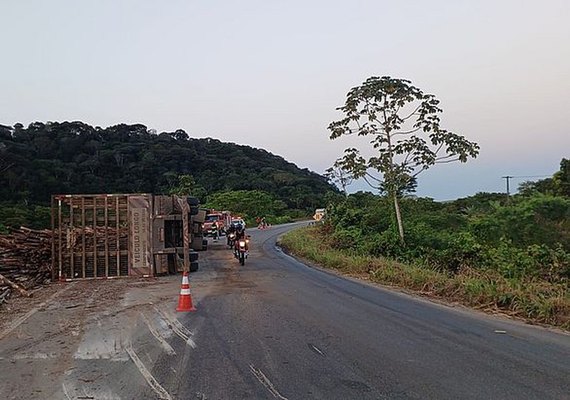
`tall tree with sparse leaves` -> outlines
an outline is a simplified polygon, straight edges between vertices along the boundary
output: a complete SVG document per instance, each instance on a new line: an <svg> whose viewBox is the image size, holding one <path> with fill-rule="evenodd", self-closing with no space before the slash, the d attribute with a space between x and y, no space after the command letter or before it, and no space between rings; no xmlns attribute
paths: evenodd
<svg viewBox="0 0 570 400"><path fill-rule="evenodd" d="M417 175L438 163L463 162L478 155L479 146L463 137L440 127L440 115L443 111L434 95L428 94L413 86L409 80L393 78L386 76L369 78L359 86L353 88L348 92L345 104L338 108L345 117L328 125L331 140L346 135L371 136L370 142L375 152L373 156L364 158L356 148L347 148L338 165L350 172L356 178L362 178L372 187L384 192L393 199L400 239L404 243L404 229L399 204L399 197L406 191L414 190Z"/></svg>
<svg viewBox="0 0 570 400"><path fill-rule="evenodd" d="M328 168L325 172L324 176L328 179L333 183L338 185L346 197L348 196L347 187L353 182L353 178L351 172L347 170L343 167L342 159L338 159L340 160L336 160L332 167Z"/></svg>

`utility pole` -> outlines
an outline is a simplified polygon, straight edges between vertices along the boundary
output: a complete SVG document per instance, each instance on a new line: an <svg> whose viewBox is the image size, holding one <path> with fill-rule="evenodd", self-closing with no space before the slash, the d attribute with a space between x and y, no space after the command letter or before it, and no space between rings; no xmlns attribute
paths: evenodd
<svg viewBox="0 0 570 400"><path fill-rule="evenodd" d="M506 180L506 188L507 200L507 204L510 204L510 180L513 179L517 179L538 178L546 178L551 176L549 175L542 175L522 176L512 176L506 175L508 176L502 176L501 178Z"/></svg>
<svg viewBox="0 0 570 400"><path fill-rule="evenodd" d="M510 179L514 178L512 177L514 176L503 176L502 178L506 180L506 185L507 199L507 203L510 203Z"/></svg>

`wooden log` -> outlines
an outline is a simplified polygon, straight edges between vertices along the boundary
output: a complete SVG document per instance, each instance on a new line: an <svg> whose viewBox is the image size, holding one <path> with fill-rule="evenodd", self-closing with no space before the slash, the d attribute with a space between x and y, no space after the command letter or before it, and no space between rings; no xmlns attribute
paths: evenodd
<svg viewBox="0 0 570 400"><path fill-rule="evenodd" d="M0 274L0 281L9 285L20 293L20 295L27 297L31 297L33 293L28 292L25 288L20 285L13 282L4 276Z"/></svg>
<svg viewBox="0 0 570 400"><path fill-rule="evenodd" d="M6 302L11 293L11 289L8 287L0 289L0 304Z"/></svg>

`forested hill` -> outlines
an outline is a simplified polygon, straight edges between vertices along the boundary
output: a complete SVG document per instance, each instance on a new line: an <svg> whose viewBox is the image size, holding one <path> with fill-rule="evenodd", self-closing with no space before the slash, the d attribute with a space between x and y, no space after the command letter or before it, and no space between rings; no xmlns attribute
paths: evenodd
<svg viewBox="0 0 570 400"><path fill-rule="evenodd" d="M207 194L225 190L262 190L285 202L289 208L310 209L320 206L324 193L337 190L323 177L306 169L302 169L280 157L263 150L212 139L192 139L183 130L157 133L140 124L128 125L122 124L106 128L94 127L81 122L35 122L26 128L19 123L13 127L0 125L0 202L47 204L52 193L167 193L178 184L179 175L192 175L197 185Z"/></svg>

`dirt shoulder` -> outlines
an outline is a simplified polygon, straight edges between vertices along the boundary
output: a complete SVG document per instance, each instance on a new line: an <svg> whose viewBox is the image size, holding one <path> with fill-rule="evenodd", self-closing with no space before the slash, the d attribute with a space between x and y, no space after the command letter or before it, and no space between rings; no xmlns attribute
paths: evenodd
<svg viewBox="0 0 570 400"><path fill-rule="evenodd" d="M88 280L65 283L55 283L35 292L33 298L14 298L0 312L0 391L2 398L21 399L81 398L81 391L90 380L101 387L101 380L112 374L114 366L107 366L98 372L99 377L95 379L88 360L107 360L117 362L130 362L124 346L132 337L141 314L149 310L154 314L157 306L175 301L180 287L179 277L172 276L159 279L144 279ZM97 395L88 398L108 397L101 392L94 391ZM133 371L133 379L142 379L139 372Z"/></svg>

